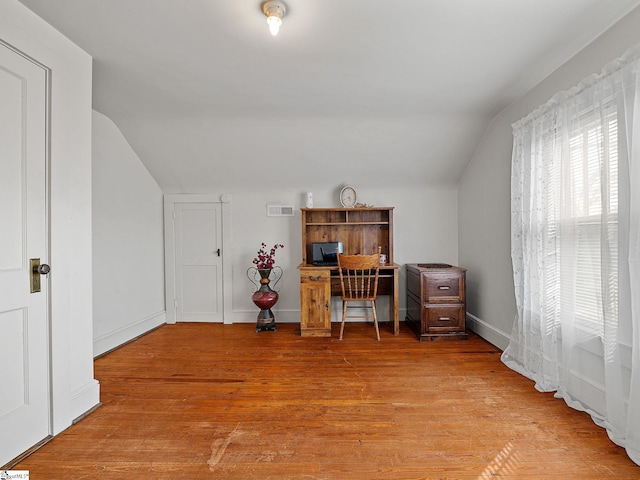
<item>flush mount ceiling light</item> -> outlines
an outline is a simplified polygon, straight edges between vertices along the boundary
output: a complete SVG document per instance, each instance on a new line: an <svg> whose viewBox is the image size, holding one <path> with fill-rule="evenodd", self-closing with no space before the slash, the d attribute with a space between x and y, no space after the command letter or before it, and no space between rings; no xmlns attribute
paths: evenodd
<svg viewBox="0 0 640 480"><path fill-rule="evenodd" d="M277 0L267 0L262 4L262 8L263 12L267 17L267 22L269 26L270 31L273 36L277 35L281 24L282 24L282 19L286 13L286 8L284 4Z"/></svg>

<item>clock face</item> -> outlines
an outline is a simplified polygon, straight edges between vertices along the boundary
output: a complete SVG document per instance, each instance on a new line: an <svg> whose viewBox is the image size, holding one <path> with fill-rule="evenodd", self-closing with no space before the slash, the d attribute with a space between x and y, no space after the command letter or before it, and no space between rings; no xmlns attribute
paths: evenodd
<svg viewBox="0 0 640 480"><path fill-rule="evenodd" d="M350 186L345 186L340 193L340 201L343 207L348 208L354 207L356 203L356 192L354 188Z"/></svg>

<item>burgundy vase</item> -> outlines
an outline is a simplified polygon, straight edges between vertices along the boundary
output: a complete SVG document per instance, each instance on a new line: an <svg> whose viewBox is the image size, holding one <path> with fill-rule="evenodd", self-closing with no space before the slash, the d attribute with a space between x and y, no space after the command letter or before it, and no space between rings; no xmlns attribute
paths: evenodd
<svg viewBox="0 0 640 480"><path fill-rule="evenodd" d="M260 276L260 286L258 290L252 294L252 300L256 306L260 309L257 319L256 332L265 331L276 331L275 317L271 309L277 302L279 297L279 293L269 288L271 269L257 269Z"/></svg>

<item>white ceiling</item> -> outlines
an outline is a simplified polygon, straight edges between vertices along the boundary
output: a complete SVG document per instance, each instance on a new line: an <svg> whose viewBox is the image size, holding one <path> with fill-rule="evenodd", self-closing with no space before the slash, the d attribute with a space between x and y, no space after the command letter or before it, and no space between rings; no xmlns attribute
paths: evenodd
<svg viewBox="0 0 640 480"><path fill-rule="evenodd" d="M638 0L285 0L288 10L278 37L270 36L259 0L24 0L20 1L94 57L93 107L114 121L165 192L205 192L242 186L259 180L274 186L337 184L336 178L355 184L402 186L445 182L456 183L494 115L534 86L637 5Z"/></svg>

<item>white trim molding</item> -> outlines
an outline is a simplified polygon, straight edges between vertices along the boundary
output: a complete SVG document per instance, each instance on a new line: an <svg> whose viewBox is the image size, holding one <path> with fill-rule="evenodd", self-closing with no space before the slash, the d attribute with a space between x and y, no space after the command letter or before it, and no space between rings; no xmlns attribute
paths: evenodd
<svg viewBox="0 0 640 480"><path fill-rule="evenodd" d="M497 329L481 319L467 312L466 315L466 319L467 327L475 333L498 348L504 351L508 345L510 340L510 335Z"/></svg>
<svg viewBox="0 0 640 480"><path fill-rule="evenodd" d="M134 339L166 323L166 311L159 311L126 325L126 326L101 336L94 339L93 348L94 358L105 353Z"/></svg>

